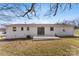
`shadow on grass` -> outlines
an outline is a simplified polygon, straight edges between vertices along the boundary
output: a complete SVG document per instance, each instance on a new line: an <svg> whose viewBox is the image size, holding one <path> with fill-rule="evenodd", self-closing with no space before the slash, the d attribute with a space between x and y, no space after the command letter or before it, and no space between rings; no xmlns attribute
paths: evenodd
<svg viewBox="0 0 79 59"><path fill-rule="evenodd" d="M59 40L57 39L52 39L40 40L36 40L24 38L17 38L13 39L4 39L0 40L1 41L18 41L22 40L20 41L25 40L29 40L38 41L42 41L53 40ZM79 36L59 36L60 39L65 38L79 38Z"/></svg>
<svg viewBox="0 0 79 59"><path fill-rule="evenodd" d="M1 41L18 41L27 40L31 40L33 39L21 38L16 38L14 39L4 39L0 40Z"/></svg>
<svg viewBox="0 0 79 59"><path fill-rule="evenodd" d="M61 38L79 38L79 36L58 36Z"/></svg>

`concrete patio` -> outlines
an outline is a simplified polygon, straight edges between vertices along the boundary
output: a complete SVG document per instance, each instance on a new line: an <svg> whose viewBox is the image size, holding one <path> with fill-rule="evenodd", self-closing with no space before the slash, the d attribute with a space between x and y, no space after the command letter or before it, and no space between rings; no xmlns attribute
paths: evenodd
<svg viewBox="0 0 79 59"><path fill-rule="evenodd" d="M34 35L33 40L44 40L51 39L49 40L56 39L61 39L59 37L51 36L35 36Z"/></svg>

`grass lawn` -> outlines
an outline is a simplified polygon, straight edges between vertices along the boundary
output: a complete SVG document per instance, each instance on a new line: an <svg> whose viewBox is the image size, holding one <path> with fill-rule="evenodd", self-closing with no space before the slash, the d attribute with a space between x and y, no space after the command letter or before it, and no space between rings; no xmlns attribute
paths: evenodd
<svg viewBox="0 0 79 59"><path fill-rule="evenodd" d="M79 29L76 29L75 31L75 35L79 35Z"/></svg>
<svg viewBox="0 0 79 59"><path fill-rule="evenodd" d="M27 56L28 55L33 55L34 56L39 55L43 55L48 56L48 55L52 56L50 55L55 56L68 56L75 55L79 55L79 38L75 38L71 37L72 38L67 37L69 38L62 38L59 40L47 40L43 41L45 40L41 41L37 41L27 40L22 40L10 41L6 44L1 46L0 51L0 55L19 55L17 56L23 55L21 56L25 55ZM79 32L77 29L75 33L77 33L77 36ZM0 42L4 43L6 42L2 41Z"/></svg>
<svg viewBox="0 0 79 59"><path fill-rule="evenodd" d="M6 37L0 36L0 40L4 40L5 38Z"/></svg>

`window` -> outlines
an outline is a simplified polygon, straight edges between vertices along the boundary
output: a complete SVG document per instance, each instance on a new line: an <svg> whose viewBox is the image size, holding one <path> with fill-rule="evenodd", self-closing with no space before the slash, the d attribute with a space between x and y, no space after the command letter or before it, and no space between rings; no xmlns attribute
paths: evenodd
<svg viewBox="0 0 79 59"><path fill-rule="evenodd" d="M25 28L21 27L21 31L25 30L23 29Z"/></svg>
<svg viewBox="0 0 79 59"><path fill-rule="evenodd" d="M27 27L28 32L29 31L29 27Z"/></svg>
<svg viewBox="0 0 79 59"><path fill-rule="evenodd" d="M13 31L16 31L16 27L13 27Z"/></svg>
<svg viewBox="0 0 79 59"><path fill-rule="evenodd" d="M63 32L65 32L65 29L63 29Z"/></svg>
<svg viewBox="0 0 79 59"><path fill-rule="evenodd" d="M53 31L55 29L52 27L50 27L50 31Z"/></svg>

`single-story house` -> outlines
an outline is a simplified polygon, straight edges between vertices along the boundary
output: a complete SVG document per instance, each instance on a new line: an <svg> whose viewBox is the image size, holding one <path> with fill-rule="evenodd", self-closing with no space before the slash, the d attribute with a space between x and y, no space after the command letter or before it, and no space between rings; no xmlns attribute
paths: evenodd
<svg viewBox="0 0 79 59"><path fill-rule="evenodd" d="M63 24L9 24L11 25L6 25L6 37L7 39L18 38L25 38L29 36L33 37L36 36L53 36L51 37L60 36L73 36L74 34L74 26L73 25Z"/></svg>

